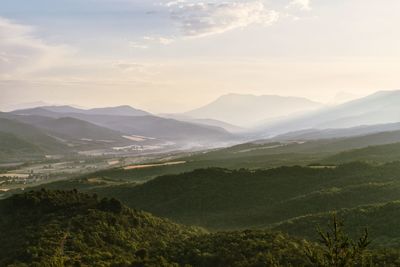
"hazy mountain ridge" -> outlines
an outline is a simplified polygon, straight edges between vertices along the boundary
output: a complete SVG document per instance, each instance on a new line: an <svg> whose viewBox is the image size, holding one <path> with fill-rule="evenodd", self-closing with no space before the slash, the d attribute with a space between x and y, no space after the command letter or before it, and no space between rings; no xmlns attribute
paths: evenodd
<svg viewBox="0 0 400 267"><path fill-rule="evenodd" d="M340 138L336 140L328 140L328 147L330 152L339 152L346 148L359 148L370 145L378 145L399 142L395 132L373 136L370 135L392 131L398 131L400 127L400 114L400 91L383 91L366 97L333 107L316 110L304 115L290 119L283 119L278 123L269 124L266 129L258 129L254 132L244 132L233 134L223 128L231 128L232 132L238 130L234 125L212 119L194 119L185 115L174 115L177 119L164 118L151 115L141 116L141 111L128 106L123 106L85 110L67 106L47 106L15 111L11 113L2 113L0 116L34 126L44 134L57 140L51 141L64 143L61 147L72 142L78 149L105 148L115 146L124 147L133 144L145 144L144 141L128 140L129 136L141 136L146 138L146 144L153 145L167 144L172 146L176 149L199 149L207 147L216 147L227 146L250 140L257 140L261 137L283 133L275 138L252 142L256 143L265 143L279 141L311 141L304 144L289 144L288 149L284 147L271 148L271 152L286 151L290 153L297 153L315 149L322 144L317 139L329 139ZM300 98L293 98L274 96L264 96L238 95L232 94L221 97L211 105L220 108L220 102L225 103L229 99L228 111L236 105L242 105L246 102L262 101L262 110L274 110L273 105L265 106L266 101L273 102L277 105L282 103L283 99L291 104L298 103L302 106L312 103L314 107L319 104ZM261 118L256 116L249 116L246 110L235 109L249 118ZM347 140L339 139L348 137L363 137ZM353 123L355 127L345 128ZM389 124L384 121L395 121ZM255 109L248 111L254 113ZM280 105L280 109L286 106Z"/></svg>
<svg viewBox="0 0 400 267"><path fill-rule="evenodd" d="M353 137L357 136L373 134L383 132L397 131L400 130L400 122L398 123L380 124L364 126L359 126L347 128L341 128L319 129L307 129L298 131L290 132L274 137L269 140L274 141L279 141L296 140L300 141L305 140L309 140L328 139L332 138Z"/></svg>
<svg viewBox="0 0 400 267"><path fill-rule="evenodd" d="M47 151L51 154L56 152L62 154L73 151L77 152L81 150L92 148L104 148L112 146L132 144L134 142L123 137L123 133L119 132L77 119L68 117L54 118L35 115L18 115L7 113L0 113L0 117L8 121L19 125L19 128L6 126L4 122L1 124L6 128L2 131L10 131L17 136L24 138L29 142L35 143L38 142L27 135L24 131L28 131L27 129L41 135L43 140L46 135L49 144L57 145L60 149L55 151L53 150ZM36 143L40 147L46 147L47 145L45 141Z"/></svg>
<svg viewBox="0 0 400 267"><path fill-rule="evenodd" d="M259 96L251 95L229 94L220 97L214 101L204 106L194 110L183 113L183 115L201 119L214 119L226 122L243 127L250 126L265 120L291 115L296 113L319 108L323 105L304 98L296 97L287 97L272 95L263 95Z"/></svg>
<svg viewBox="0 0 400 267"><path fill-rule="evenodd" d="M309 129L346 128L364 125L374 125L400 122L400 91L380 91L369 96L348 102L337 106L326 108L308 113L300 116L293 117L259 127L255 131L268 136L272 136L294 131Z"/></svg>
<svg viewBox="0 0 400 267"><path fill-rule="evenodd" d="M189 122L191 123L209 126L222 128L229 132L233 133L237 133L246 132L245 128L234 125L223 121L212 119L204 119L195 118L180 114L160 114L161 117L178 120L179 121Z"/></svg>
<svg viewBox="0 0 400 267"><path fill-rule="evenodd" d="M128 140L122 137L124 134L107 128L101 127L91 123L81 120L73 118L67 117L63 117L55 119L50 118L33 124L37 127L48 130L49 132L61 137L69 138L73 140L91 139L95 141L100 140L108 141L116 143L128 143ZM29 124L30 119L28 118L23 121Z"/></svg>
<svg viewBox="0 0 400 267"><path fill-rule="evenodd" d="M65 105L67 106L44 106L38 107L49 111L50 111L58 113L76 113L96 115L109 115L132 116L142 116L151 115L151 114L147 112L142 110L136 109L128 105L125 105L113 107L96 108L88 109L82 109L69 106Z"/></svg>
<svg viewBox="0 0 400 267"><path fill-rule="evenodd" d="M26 140L12 133L0 131L0 162L19 162L24 160L28 160L36 158L43 158L45 151L38 146L33 143Z"/></svg>
<svg viewBox="0 0 400 267"><path fill-rule="evenodd" d="M31 125L14 120L4 118L0 118L0 131L7 133L12 134L32 144L41 148L43 152L52 153L64 153L68 151L68 147L60 142L55 138L44 132L41 129Z"/></svg>
<svg viewBox="0 0 400 267"><path fill-rule="evenodd" d="M66 107L56 108L57 112L45 108L40 107L32 109L13 111L11 114L29 116L33 115L57 118L61 118L68 117L92 123L96 125L120 132L127 135L137 135L151 138L155 138L166 141L171 141L181 145L193 146L200 145L211 145L219 143L231 142L237 140L237 137L220 127L208 125L163 118L151 115L140 116L112 115L116 111L108 108L104 109L96 109L95 112L83 113L71 112L63 113L60 111L70 111L76 108ZM108 112L112 114L97 114L95 113L104 113Z"/></svg>

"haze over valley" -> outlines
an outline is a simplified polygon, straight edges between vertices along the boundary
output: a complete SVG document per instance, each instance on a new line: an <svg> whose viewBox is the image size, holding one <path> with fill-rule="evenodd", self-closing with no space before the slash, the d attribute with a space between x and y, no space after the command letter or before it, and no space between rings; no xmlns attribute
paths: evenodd
<svg viewBox="0 0 400 267"><path fill-rule="evenodd" d="M400 82L398 73L400 58L399 1L349 0L328 1L316 0L236 0L232 1L164 0L13 0L0 3L0 267L64 266L139 267L272 267L282 266L349 267L400 266Z"/></svg>

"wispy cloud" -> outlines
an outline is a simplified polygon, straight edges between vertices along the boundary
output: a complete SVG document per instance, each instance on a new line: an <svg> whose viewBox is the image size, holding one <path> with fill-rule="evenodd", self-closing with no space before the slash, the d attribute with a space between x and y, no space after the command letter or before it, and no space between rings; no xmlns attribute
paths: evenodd
<svg viewBox="0 0 400 267"><path fill-rule="evenodd" d="M129 44L130 47L136 49L147 49L155 45L169 45L171 44L176 40L172 37L152 36L145 36L136 41L131 41Z"/></svg>
<svg viewBox="0 0 400 267"><path fill-rule="evenodd" d="M131 48L138 49L146 49L150 47L142 42L132 41L130 43L129 41L129 45Z"/></svg>
<svg viewBox="0 0 400 267"><path fill-rule="evenodd" d="M294 0L292 1L291 1L287 7L287 8L291 8L294 7L299 8L303 10L311 10L311 5L310 0Z"/></svg>
<svg viewBox="0 0 400 267"><path fill-rule="evenodd" d="M149 43L155 43L164 45L168 45L174 42L174 39L170 37L169 38L165 37L162 37L146 36L142 38Z"/></svg>
<svg viewBox="0 0 400 267"><path fill-rule="evenodd" d="M119 62L114 62L112 65L113 67L121 70L126 72L130 72L134 71L141 72L145 69L145 65L143 64L138 63L134 62L118 61Z"/></svg>
<svg viewBox="0 0 400 267"><path fill-rule="evenodd" d="M168 3L165 5L169 10L171 17L177 25L182 35L186 37L200 37L227 32L228 31L239 28L243 28L253 24L269 25L275 22L279 17L279 13L266 7L262 1L240 2L226 2L220 3L198 2L195 3L182 1L174 1Z"/></svg>
<svg viewBox="0 0 400 267"><path fill-rule="evenodd" d="M62 59L71 53L72 49L66 46L60 45L52 45L35 36L35 30L33 27L16 23L4 18L0 17L0 79L5 79L22 74L31 73L38 70L42 70L50 67L62 61Z"/></svg>

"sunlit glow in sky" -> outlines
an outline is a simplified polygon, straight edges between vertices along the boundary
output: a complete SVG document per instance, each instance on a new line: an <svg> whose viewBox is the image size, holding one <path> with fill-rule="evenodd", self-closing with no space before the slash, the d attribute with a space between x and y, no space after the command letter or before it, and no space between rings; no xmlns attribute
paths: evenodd
<svg viewBox="0 0 400 267"><path fill-rule="evenodd" d="M127 104L153 112L179 112L198 107L226 93L294 95L326 103L332 103L341 98L363 96L378 90L399 89L400 37L398 12L400 5L399 0L251 0L223 1L215 0L201 1L179 0L175 1L133 0L5 0L0 2L0 109L4 110L18 103L41 101L52 104L72 104L87 107Z"/></svg>

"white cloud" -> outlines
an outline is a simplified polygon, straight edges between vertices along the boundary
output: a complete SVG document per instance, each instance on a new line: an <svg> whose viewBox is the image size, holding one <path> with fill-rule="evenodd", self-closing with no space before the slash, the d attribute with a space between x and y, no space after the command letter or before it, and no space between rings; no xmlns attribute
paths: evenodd
<svg viewBox="0 0 400 267"><path fill-rule="evenodd" d="M288 8L294 7L299 8L303 10L311 10L311 5L310 0L292 0L287 7Z"/></svg>
<svg viewBox="0 0 400 267"><path fill-rule="evenodd" d="M148 45L142 44L144 43L136 42L130 42L129 45L131 48L138 49L145 49L149 48Z"/></svg>
<svg viewBox="0 0 400 267"><path fill-rule="evenodd" d="M16 23L4 18L0 17L0 79L6 79L20 75L34 72L36 71L45 69L60 63L64 57L71 53L71 49L65 46L49 44L34 35L34 29L33 27Z"/></svg>
<svg viewBox="0 0 400 267"><path fill-rule="evenodd" d="M174 39L170 37L152 36L144 36L138 41L133 41L129 43L129 45L131 48L138 49L147 49L154 45L169 45L175 41Z"/></svg>
<svg viewBox="0 0 400 267"><path fill-rule="evenodd" d="M169 6L167 7L173 6L179 4L185 3L187 1L183 0L177 0L175 1L171 1L166 3L165 6Z"/></svg>
<svg viewBox="0 0 400 267"><path fill-rule="evenodd" d="M113 67L121 70L125 72L130 72L134 71L141 72L145 69L145 65L138 63L134 62L118 61L119 62L114 62L112 65Z"/></svg>
<svg viewBox="0 0 400 267"><path fill-rule="evenodd" d="M162 37L146 36L142 38L149 43L155 43L164 45L168 45L174 42L174 38Z"/></svg>
<svg viewBox="0 0 400 267"><path fill-rule="evenodd" d="M279 15L276 11L267 9L262 1L240 2L231 2L215 3L201 2L193 3L181 1L175 1L165 4L169 9L172 18L177 24L182 34L187 37L201 37L220 33L239 28L243 28L253 24L270 25L278 19Z"/></svg>

